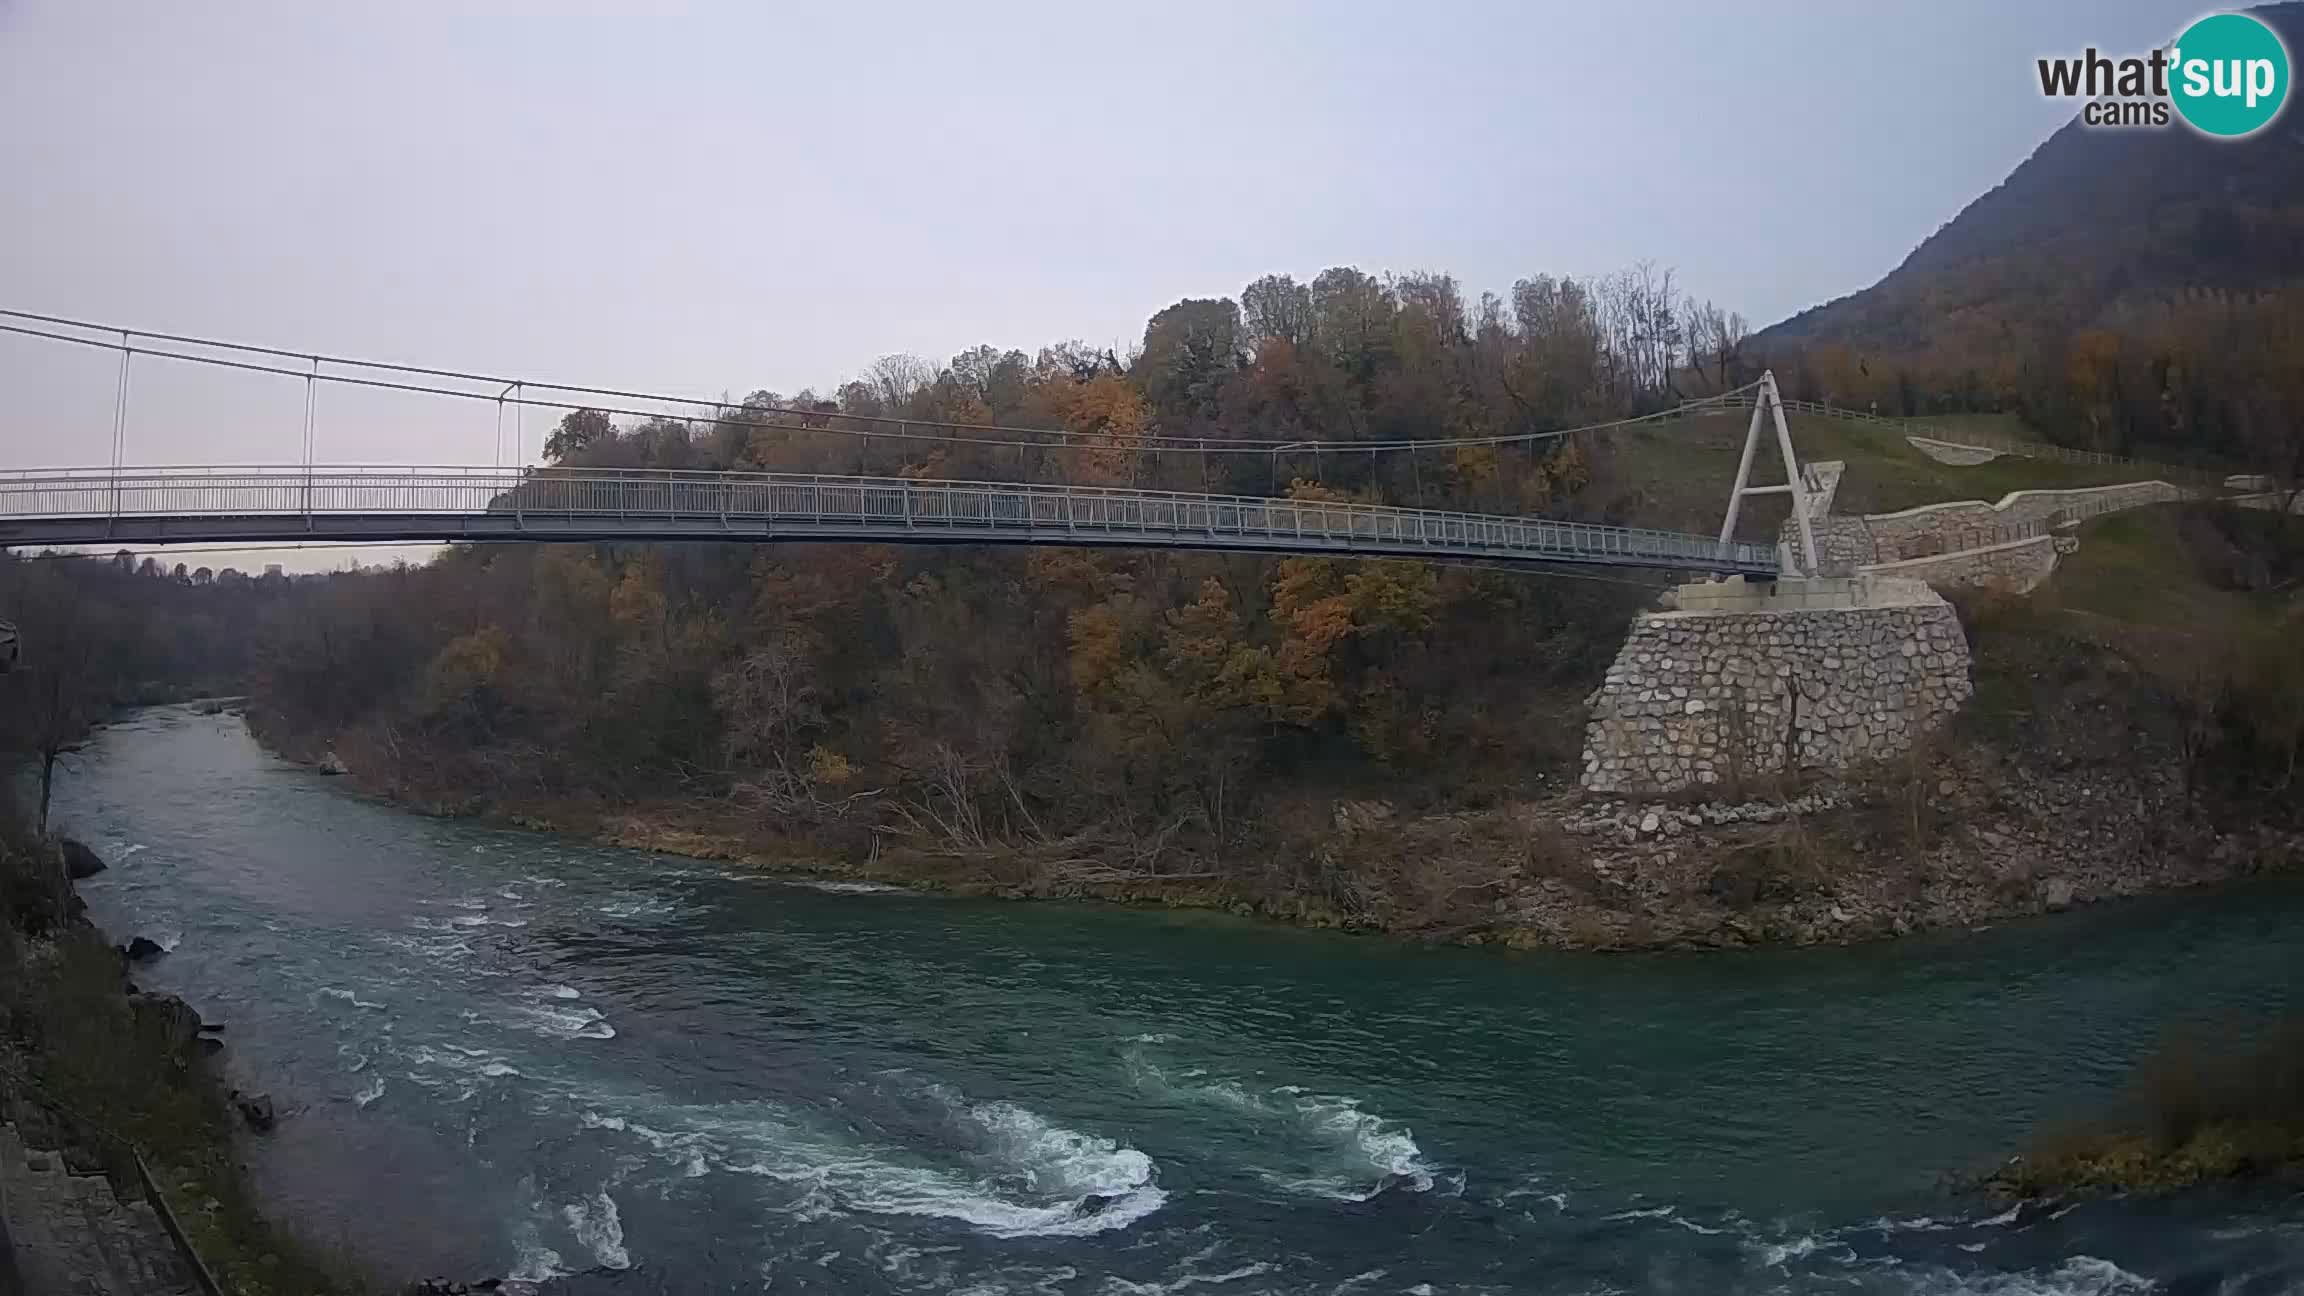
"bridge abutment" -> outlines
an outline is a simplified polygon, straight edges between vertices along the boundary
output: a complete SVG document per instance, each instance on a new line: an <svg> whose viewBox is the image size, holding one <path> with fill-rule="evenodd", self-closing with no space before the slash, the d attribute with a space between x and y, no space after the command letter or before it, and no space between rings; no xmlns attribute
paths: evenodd
<svg viewBox="0 0 2304 1296"><path fill-rule="evenodd" d="M1956 712L1972 693L1968 644L1953 608L1919 580L1859 577L1747 583L1742 578L1678 586L1667 610L1640 613L1590 707L1582 783L1590 791L1619 794L1664 793L1767 775L1843 771L1902 753Z"/></svg>

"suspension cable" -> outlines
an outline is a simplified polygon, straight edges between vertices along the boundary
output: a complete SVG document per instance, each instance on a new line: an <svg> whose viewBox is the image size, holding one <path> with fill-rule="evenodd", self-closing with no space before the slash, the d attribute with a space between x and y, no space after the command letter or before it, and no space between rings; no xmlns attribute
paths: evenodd
<svg viewBox="0 0 2304 1296"><path fill-rule="evenodd" d="M886 436L905 440L1069 450L1115 448L1092 439L1096 434L1057 429L846 414L770 404L736 404L687 396L506 378L431 367L356 359L180 335L119 328L0 308L0 317L120 334L121 343L1 322L0 332L123 352L131 350L131 339L148 339L253 355L306 360L312 370L143 346L132 347L139 354L242 371L312 378L324 382L461 399L507 401L506 397L429 383L317 372L326 365L457 381L509 385L514 392L507 402L520 412L529 407L567 411L585 409L637 418L667 418L665 411L527 395L527 389L710 409L716 421L740 426L858 437ZM1322 451L1409 452L1425 448L1522 445L1684 417L1754 389L1756 382L1660 411L1558 430L1473 437L1355 441L1206 438L1154 434L1131 437L1129 448L1223 454L1276 454L1282 451L1311 451L1317 461Z"/></svg>

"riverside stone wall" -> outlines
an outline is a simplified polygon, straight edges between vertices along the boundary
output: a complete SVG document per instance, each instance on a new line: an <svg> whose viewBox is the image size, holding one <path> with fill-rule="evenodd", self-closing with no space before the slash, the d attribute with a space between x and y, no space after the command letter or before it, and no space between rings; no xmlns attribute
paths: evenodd
<svg viewBox="0 0 2304 1296"><path fill-rule="evenodd" d="M1955 712L1971 695L1968 647L1952 607L1916 581L1857 582L1871 606L1788 610L1651 612L1641 614L1591 702L1582 782L1588 790L1605 793L1660 793L1725 782L1743 776L1812 770L1840 771L1900 753ZM1776 600L1755 595L1751 606L1766 609Z"/></svg>

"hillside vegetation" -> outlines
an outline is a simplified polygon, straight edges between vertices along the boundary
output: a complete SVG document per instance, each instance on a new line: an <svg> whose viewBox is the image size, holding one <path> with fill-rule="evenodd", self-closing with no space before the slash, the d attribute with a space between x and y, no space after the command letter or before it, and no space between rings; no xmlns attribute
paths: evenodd
<svg viewBox="0 0 2304 1296"><path fill-rule="evenodd" d="M2149 471L2121 465L2079 465L2009 455L1974 466L1949 465L1930 458L1910 445L1906 435L1962 424L1932 420L1907 426L1856 421L1824 415L1795 413L1786 418L1796 452L1803 462L1838 460L1848 465L1833 508L1843 514L1885 512L1952 500L1996 500L2012 490L2071 488L2134 481ZM1748 429L1748 413L1722 413L1616 430L1596 439L1591 485L1582 498L1610 520L1703 533L1718 528ZM1739 526L1740 539L1773 539L1789 510L1784 501L1763 497L1748 502ZM1755 463L1753 479L1756 484L1781 483L1783 474L1771 435Z"/></svg>
<svg viewBox="0 0 2304 1296"><path fill-rule="evenodd" d="M652 846L772 857L982 890L1207 897L1316 921L1466 931L1494 902L1496 878L1451 879L1354 824L1480 816L1499 851L1549 857L1526 823L1496 811L1569 789L1579 766L1586 703L1633 616L1671 576L1149 551L702 544L458 546L431 564L250 587L125 562L12 562L0 574L28 607L27 644L74 644L70 581L202 612L184 626L222 626L249 674L250 722L273 747L314 760L332 752L366 788L439 811L490 813ZM1470 303L1447 275L1265 277L1233 299L1183 301L1154 315L1130 358L1061 343L1033 355L976 347L940 365L892 355L832 395L759 393L706 419L622 422L597 409L570 411L546 446L558 465L854 473L1266 492L1589 518L1706 532L1716 527L1748 418L1735 413L1412 454L1375 448L1397 438L1528 436L1651 412L1746 379L1734 318L1678 295L1669 277L1644 267L1591 282L1535 277ZM2129 478L2134 472L2019 459L1955 468L1919 455L1893 426L1800 416L1793 432L1803 457L1847 461L1840 507L1855 512ZM1153 436L1271 445L1239 456L1197 456ZM893 419L951 429L944 441L885 436ZM1745 535L1772 536L1784 505L1750 510Z"/></svg>
<svg viewBox="0 0 2304 1296"><path fill-rule="evenodd" d="M1890 414L2015 413L2057 441L2120 454L2240 462L2296 480L2304 466L2304 305L2295 289L2304 275L2304 119L2291 112L2262 133L2240 141L2211 140L2177 124L2164 129L2088 129L2076 119L2050 137L2000 185L1970 203L1877 284L1794 316L1754 336L1746 357L1774 365L1796 398L1829 399ZM2252 10L2284 34L2290 48L2304 48L2304 5L2284 3Z"/></svg>

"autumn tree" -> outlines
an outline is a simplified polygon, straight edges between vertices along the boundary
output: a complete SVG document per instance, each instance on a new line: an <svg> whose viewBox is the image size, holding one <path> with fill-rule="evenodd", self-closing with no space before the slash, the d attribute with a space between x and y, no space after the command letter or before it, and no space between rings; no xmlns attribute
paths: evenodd
<svg viewBox="0 0 2304 1296"><path fill-rule="evenodd" d="M1152 405L1161 410L1187 414L1212 412L1221 384L1236 370L1241 356L1241 313L1237 304L1227 299L1185 299L1155 314L1146 328L1142 350L1134 367L1134 376Z"/></svg>
<svg viewBox="0 0 2304 1296"><path fill-rule="evenodd" d="M1063 378L1055 380L1047 389L1046 402L1069 434L1064 444L1078 448L1067 453L1067 479L1089 485L1124 485L1133 483L1142 439L1150 432L1151 410L1135 386L1116 373L1101 373L1085 381Z"/></svg>
<svg viewBox="0 0 2304 1296"><path fill-rule="evenodd" d="M1268 342L1277 342L1298 350L1312 344L1315 316L1310 288L1287 275L1268 275L1251 282L1242 290L1241 307L1245 335L1251 346L1260 349Z"/></svg>
<svg viewBox="0 0 2304 1296"><path fill-rule="evenodd" d="M544 455L555 462L566 462L615 437L614 425L606 413L586 408L572 411L562 417L547 438L544 447Z"/></svg>
<svg viewBox="0 0 2304 1296"><path fill-rule="evenodd" d="M1323 271L1312 282L1313 337L1325 358L1343 373L1363 383L1373 378L1388 358L1396 301L1381 281L1353 267L1335 267Z"/></svg>

